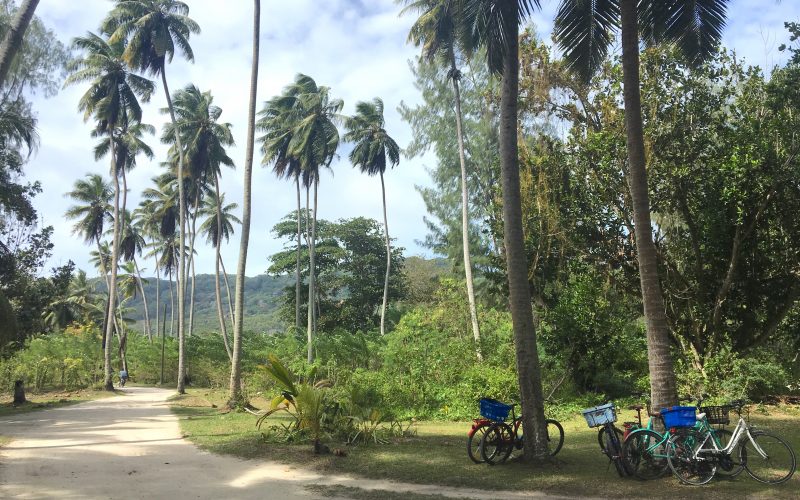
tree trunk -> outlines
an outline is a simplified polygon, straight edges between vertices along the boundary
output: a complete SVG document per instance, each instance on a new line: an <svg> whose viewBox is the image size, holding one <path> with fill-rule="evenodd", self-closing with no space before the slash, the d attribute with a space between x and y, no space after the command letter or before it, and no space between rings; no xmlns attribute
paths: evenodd
<svg viewBox="0 0 800 500"><path fill-rule="evenodd" d="M149 314L148 305L145 292L140 270L137 262L134 257L133 261L135 268L137 278L140 291L142 295L145 319L145 324L146 334L150 343L153 341ZM156 312L157 315L157 309Z"/></svg>
<svg viewBox="0 0 800 500"><path fill-rule="evenodd" d="M116 151L112 129L110 140L112 165L111 172L114 182L114 218L110 276L109 283L109 296L108 309L106 319L106 325L104 357L105 371L104 389L108 391L114 391L111 358L111 348L115 318L115 309L118 251L119 253L120 225L120 185L117 164Z"/></svg>
<svg viewBox="0 0 800 500"><path fill-rule="evenodd" d="M156 304L155 308L156 316L156 334L161 331L160 327L158 311L160 304L161 306L160 295L160 268L157 253L155 253L155 268L156 290ZM162 319L165 320L166 316Z"/></svg>
<svg viewBox="0 0 800 500"><path fill-rule="evenodd" d="M169 276L169 281L168 279L170 294L170 335L173 339L175 337L175 333L174 329L175 323L175 295L173 285L172 275L172 271L170 269Z"/></svg>
<svg viewBox="0 0 800 500"><path fill-rule="evenodd" d="M385 335L385 314L387 305L391 260L391 250L388 224L384 179L383 170L380 174L382 193L383 210L385 233L385 239L387 255L386 262L386 269L381 314L380 331L382 336Z"/></svg>
<svg viewBox="0 0 800 500"><path fill-rule="evenodd" d="M628 178L633 206L634 226L641 287L647 331L648 358L649 364L652 407L658 409L677 404L677 385L670 348L669 331L658 273L656 251L652 236L641 110L639 70L639 43L637 21L637 0L621 0L620 7L622 30L622 56L625 117L628 159Z"/></svg>
<svg viewBox="0 0 800 500"><path fill-rule="evenodd" d="M523 235L518 156L517 115L518 83L518 13L517 2L510 2L507 7L511 21L507 22L505 29L506 49L503 62L502 88L500 110L500 155L501 159L505 241L509 290L509 300L514 333L523 425L526 430L523 451L525 460L544 459L549 454L543 404L543 395L534 321L528 277L528 268Z"/></svg>
<svg viewBox="0 0 800 500"><path fill-rule="evenodd" d="M301 315L300 309L301 275L301 205L300 182L300 177L299 173L296 177L297 214L297 240L296 263L296 287L295 291L296 295L295 314L295 328L298 333L300 329Z"/></svg>
<svg viewBox="0 0 800 500"><path fill-rule="evenodd" d="M228 301L228 310L232 327L235 322L233 307L234 302L232 297L230 285L228 275L224 265L224 261L220 253L219 260L226 288L226 293Z"/></svg>
<svg viewBox="0 0 800 500"><path fill-rule="evenodd" d="M14 383L13 405L18 405L23 404L27 402L24 386L24 382L21 380L16 380Z"/></svg>
<svg viewBox="0 0 800 500"><path fill-rule="evenodd" d="M232 354L229 341L226 321L223 313L220 280L220 267L221 255L220 251L222 235L222 207L220 202L219 177L215 172L215 186L216 196L218 201L217 206L216 218L217 222L217 232L216 239L214 243L215 249L215 294L218 317L220 324L220 329L227 355L230 362L232 359Z"/></svg>
<svg viewBox="0 0 800 500"><path fill-rule="evenodd" d="M189 323L188 332L189 336L193 336L194 319L195 297L196 276L195 269L195 254L194 250L197 232L196 231L196 221L197 221L200 198L199 193L195 198L192 217L189 256L189 261L191 269L191 289L190 296L189 319Z"/></svg>
<svg viewBox="0 0 800 500"><path fill-rule="evenodd" d="M0 47L0 88L2 88L6 79L12 63L22 44L24 35L37 7L39 0L26 0L20 7Z"/></svg>
<svg viewBox="0 0 800 500"><path fill-rule="evenodd" d="M250 231L251 217L251 200L252 174L255 132L255 119L258 75L259 57L260 13L260 0L254 0L253 29L253 50L249 100L247 141L245 157L242 228L235 294L235 306L232 362L228 405L232 407L241 402L241 345L243 326L245 273Z"/></svg>
<svg viewBox="0 0 800 500"><path fill-rule="evenodd" d="M307 338L307 361L309 364L313 362L313 340L315 329L315 243L316 233L318 180L315 174L314 181L314 206L311 227L311 233L309 241L309 277L308 300L308 315Z"/></svg>
<svg viewBox="0 0 800 500"><path fill-rule="evenodd" d="M186 280L185 253L186 203L185 188L183 180L184 164L184 156L172 101L169 91L166 75L165 66L162 66L161 71L162 82L164 89L174 133L179 159L177 170L177 178L179 198L179 235L177 300L178 318L178 358L177 391L180 395L185 393L185 376L186 371L185 350L185 286Z"/></svg>
<svg viewBox="0 0 800 500"><path fill-rule="evenodd" d="M450 51L451 65L451 76L453 83L455 98L457 135L461 175L462 205L462 241L464 265L470 315L471 319L473 335L475 341L476 355L478 361L482 361L479 324L478 322L474 290L470 251L469 246L469 228L467 176L461 112L461 107L458 71L455 62L455 57L452 47Z"/></svg>

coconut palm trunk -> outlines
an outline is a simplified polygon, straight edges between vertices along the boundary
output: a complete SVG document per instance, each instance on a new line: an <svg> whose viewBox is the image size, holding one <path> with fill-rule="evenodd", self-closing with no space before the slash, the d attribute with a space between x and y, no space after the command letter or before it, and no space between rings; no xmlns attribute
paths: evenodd
<svg viewBox="0 0 800 500"><path fill-rule="evenodd" d="M655 409L677 404L677 388L670 346L670 339L662 292L658 275L656 251L652 235L641 109L639 69L639 41L637 21L637 0L620 0L620 11L622 38L622 56L625 118L628 159L628 180L632 200L638 263L647 331L648 355L652 404Z"/></svg>
<svg viewBox="0 0 800 500"><path fill-rule="evenodd" d="M383 298L381 313L381 320L380 327L381 335L385 335L385 315L387 306L391 259L391 249L387 215L386 200L384 177L383 172L380 172L380 176L382 192L383 212L385 233L386 253L387 251L386 262L386 269L384 285Z"/></svg>
<svg viewBox="0 0 800 500"><path fill-rule="evenodd" d="M253 29L253 50L249 100L247 141L245 157L242 228L235 294L235 306L232 362L228 405L233 406L241 403L241 351L243 324L244 302L244 286L251 218L252 178L255 132L255 124L259 55L260 17L260 0L254 0Z"/></svg>
<svg viewBox="0 0 800 500"><path fill-rule="evenodd" d="M155 255L155 269L156 291L156 307L155 305L156 313L156 334L161 331L160 327L160 323L161 319L158 313L159 307L161 306L160 289L160 268L157 253Z"/></svg>
<svg viewBox="0 0 800 500"><path fill-rule="evenodd" d="M167 81L165 64L161 66L160 72L171 120L175 135L176 148L178 152L177 180L179 196L179 238L177 291L178 327L178 358L177 391L180 395L185 393L185 375L186 371L185 348L185 300L186 267L185 244L186 220L186 197L183 179L184 169L184 154L180 138L179 130L176 120L172 101Z"/></svg>
<svg viewBox="0 0 800 500"><path fill-rule="evenodd" d="M14 20L7 33L5 38L0 46L0 87L2 87L8 74L12 62L22 45L24 35L27 28L35 13L39 0L26 0L20 7Z"/></svg>
<svg viewBox="0 0 800 500"><path fill-rule="evenodd" d="M175 333L174 329L175 325L175 296L173 284L173 274L170 270L168 274L168 279L170 294L170 335L173 339L175 337Z"/></svg>
<svg viewBox="0 0 800 500"><path fill-rule="evenodd" d="M300 296L301 290L301 203L300 180L299 172L296 176L297 219L297 239L296 262L295 315L295 327L298 332L300 330L301 318Z"/></svg>
<svg viewBox="0 0 800 500"><path fill-rule="evenodd" d="M220 269L221 255L220 250L222 238L222 203L217 203L216 219L217 223L217 233L215 241L215 294L218 317L220 325L220 330L229 361L232 361L232 354L228 335L227 326L223 311L220 281ZM217 200L220 200L219 177L215 172L214 178L215 180L215 189Z"/></svg>
<svg viewBox="0 0 800 500"><path fill-rule="evenodd" d="M191 271L191 282L189 314L189 323L188 332L189 336L193 336L195 300L196 278L194 251L197 232L196 229L196 223L198 216L200 198L199 193L195 198L192 216L189 255L189 260Z"/></svg>
<svg viewBox="0 0 800 500"><path fill-rule="evenodd" d="M111 170L114 183L114 213L113 236L111 255L109 286L109 296L108 309L106 319L106 325L104 359L105 370L104 389L108 391L114 391L111 358L111 346L115 322L115 307L117 272L117 266L120 236L120 185L117 166L116 150L113 135L113 130L112 128L110 140L112 165Z"/></svg>
<svg viewBox="0 0 800 500"><path fill-rule="evenodd" d="M145 326L146 334L150 343L152 343L153 339L151 330L151 326L149 313L148 304L141 275L140 269L137 262L134 257L133 261L136 273L137 281L139 286L140 292L142 295L145 319Z"/></svg>
<svg viewBox="0 0 800 500"><path fill-rule="evenodd" d="M318 200L318 180L316 176L314 176L314 205L311 225L311 229L309 249L309 265L308 314L307 337L307 360L309 364L313 362L313 340L316 329L315 320L315 255L316 229Z"/></svg>
<svg viewBox="0 0 800 500"><path fill-rule="evenodd" d="M528 276L528 266L523 234L518 155L517 109L519 69L518 54L518 6L516 1L510 1L507 6L509 20L503 25L505 46L503 65L500 113L500 154L501 160L504 220L504 238L506 250L509 297L516 349L519 386L524 428L533 430L525 435L533 438L524 440L524 458L528 460L545 458L548 453L548 446L543 404L544 402L536 338L536 326L534 322Z"/></svg>
<svg viewBox="0 0 800 500"><path fill-rule="evenodd" d="M228 301L228 309L230 321L232 326L234 325L235 319L233 308L234 306L234 301L231 293L231 289L229 281L229 277L224 264L224 260L220 254L219 260L223 276L224 281L226 288L226 293Z"/></svg>
<svg viewBox="0 0 800 500"><path fill-rule="evenodd" d="M451 46L450 53L451 68L450 73L454 90L456 114L456 127L461 175L462 207L462 240L463 254L469 309L476 352L477 361L482 361L482 355L480 339L480 332L477 313L469 243L469 213L467 179L464 140L463 135L459 75L456 65L454 52Z"/></svg>

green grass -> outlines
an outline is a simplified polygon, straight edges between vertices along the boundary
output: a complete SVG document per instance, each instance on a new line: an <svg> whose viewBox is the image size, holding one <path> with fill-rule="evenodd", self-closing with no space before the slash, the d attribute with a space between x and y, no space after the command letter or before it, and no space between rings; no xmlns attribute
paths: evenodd
<svg viewBox="0 0 800 500"><path fill-rule="evenodd" d="M86 401L108 397L116 395L116 393L107 391L86 389L72 391L62 390L45 391L36 393L27 392L26 395L27 402L21 405L13 405L13 395L9 394L0 394L0 418L45 409L71 405Z"/></svg>
<svg viewBox="0 0 800 500"><path fill-rule="evenodd" d="M393 440L392 444L348 446L335 442L326 443L332 448L346 450L346 458L330 455L314 456L309 444L291 444L265 441L255 426L256 417L246 413L225 413L210 406L215 403L221 408L225 395L207 390L195 390L173 401L173 410L181 419L181 427L186 437L202 448L214 452L252 459L265 459L296 464L326 473L348 473L376 479L389 479L403 482L496 490L537 490L552 494L612 497L689 498L795 498L800 490L800 472L787 483L777 486L762 485L744 474L731 481L715 481L704 487L683 486L673 477L647 482L631 479L621 480L598 449L596 430L587 428L581 416L577 415L563 422L566 436L563 450L551 463L533 465L514 461L494 467L482 464L473 464L466 455L465 440L469 424L462 422L422 422L417 424L417 436ZM800 450L800 406L765 407L769 415L754 410L751 421L761 424L787 439L795 450ZM631 415L625 414L622 419L632 419Z"/></svg>

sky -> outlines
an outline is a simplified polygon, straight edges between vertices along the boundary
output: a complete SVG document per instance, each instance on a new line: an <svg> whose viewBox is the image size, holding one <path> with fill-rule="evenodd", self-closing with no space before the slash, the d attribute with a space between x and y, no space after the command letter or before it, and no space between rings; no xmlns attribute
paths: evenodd
<svg viewBox="0 0 800 500"><path fill-rule="evenodd" d="M414 16L398 16L400 9L393 0L265 0L261 2L261 31L257 109L291 82L297 73L309 74L318 84L330 87L332 97L344 99L344 114L352 114L357 102L379 97L384 100L387 132L404 148L411 140L411 127L401 120L397 108L401 102L412 105L422 102L409 67L419 50L405 42ZM248 0L184 0L202 31L190 39L195 56L193 64L177 55L166 71L171 92L192 83L213 93L214 103L223 109L221 120L232 124L236 146L228 150L237 170L224 169L221 186L227 201L241 204L252 43L252 3ZM72 202L65 196L76 180L90 173L109 174L108 161L94 161L91 123L85 123L76 106L86 84L64 88L54 98L33 97L41 146L24 171L28 180L41 182L43 191L34 201L44 225L53 225L55 249L45 268L66 264L70 259L91 275L96 274L88 260L91 248L72 232L72 224L62 216ZM731 0L723 43L749 63L767 68L786 60L777 47L788 38L782 23L788 20L800 20L800 0ZM432 255L417 242L425 237L425 206L414 186L431 184L425 168L435 166L435 158L431 153L412 159L402 157L400 165L386 173L389 233L408 255ZM273 225L297 206L294 184L275 178L269 166L261 167L258 150L253 171L253 209L246 275L253 276L265 273L269 265L268 256L282 249L284 244L269 233ZM318 217L329 220L365 216L382 220L380 180L360 173L348 163L349 145L342 145L330 171L321 174ZM50 0L40 3L36 13L64 44L91 31L95 31L114 3L109 0ZM167 105L159 80L156 93L144 109L144 120L159 130L148 142L157 154L152 162L141 156L129 178L128 208L138 205L141 191L152 186L151 178L160 173L159 163L165 157L166 147L160 144L160 131L168 117L158 111ZM558 1L542 0L542 9L531 18L539 34L549 39ZM214 273L214 251L198 239L197 273ZM229 273L236 268L239 251L239 232L221 251ZM152 262L143 262L145 276L153 272Z"/></svg>

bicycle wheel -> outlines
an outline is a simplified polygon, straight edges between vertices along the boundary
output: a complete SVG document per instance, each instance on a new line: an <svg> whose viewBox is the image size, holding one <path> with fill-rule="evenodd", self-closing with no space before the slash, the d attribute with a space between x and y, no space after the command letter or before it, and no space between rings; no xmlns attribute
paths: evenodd
<svg viewBox="0 0 800 500"><path fill-rule="evenodd" d="M606 450L605 445L605 426L600 426L598 433L598 442L601 449L605 453ZM623 440L624 432L620 429L614 425L614 430L618 437L620 442L624 441Z"/></svg>
<svg viewBox="0 0 800 500"><path fill-rule="evenodd" d="M752 478L763 483L774 484L782 483L790 479L796 470L796 457L790 446L781 437L762 431L751 432L752 439L745 439L740 448L740 459L748 473Z"/></svg>
<svg viewBox="0 0 800 500"><path fill-rule="evenodd" d="M474 428L469 431L466 445L469 458L475 463L482 463L481 451L480 447L482 442L483 437L493 422L487 420L476 424Z"/></svg>
<svg viewBox="0 0 800 500"><path fill-rule="evenodd" d="M623 458L620 434L618 434L619 429L611 426L605 428L603 449L613 463L620 477L624 477L630 475L630 471Z"/></svg>
<svg viewBox="0 0 800 500"><path fill-rule="evenodd" d="M717 458L718 461L716 474L723 478L732 478L738 476L744 469L744 465L740 457L740 454L731 449L731 455L722 455ZM726 448L732 436L732 432L725 429L716 429L712 431L717 439L717 446L721 449Z"/></svg>
<svg viewBox="0 0 800 500"><path fill-rule="evenodd" d="M667 446L667 458L668 464L673 473L681 482L692 485L700 485L708 483L713 477L717 468L716 461L713 456L701 452L695 456L696 450L702 446L705 436L692 428L679 429L669 440Z"/></svg>
<svg viewBox="0 0 800 500"><path fill-rule="evenodd" d="M556 456L562 447L564 442L564 431L562 426L558 421L551 419L546 419L547 427L548 444L550 452L550 456Z"/></svg>
<svg viewBox="0 0 800 500"><path fill-rule="evenodd" d="M509 425L501 422L496 422L487 430L481 441L480 448L482 460L491 465L501 463L508 459L512 451L514 444L514 433Z"/></svg>
<svg viewBox="0 0 800 500"><path fill-rule="evenodd" d="M657 479L668 471L666 438L654 430L640 429L629 434L623 445L623 455L634 475L638 478L644 480Z"/></svg>

